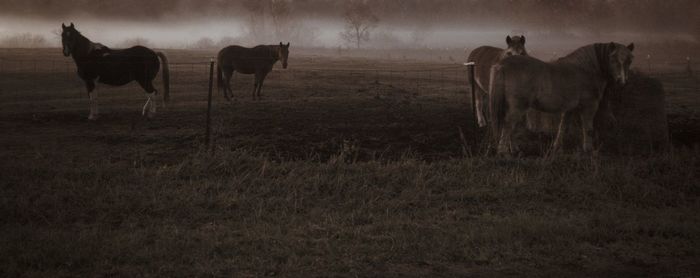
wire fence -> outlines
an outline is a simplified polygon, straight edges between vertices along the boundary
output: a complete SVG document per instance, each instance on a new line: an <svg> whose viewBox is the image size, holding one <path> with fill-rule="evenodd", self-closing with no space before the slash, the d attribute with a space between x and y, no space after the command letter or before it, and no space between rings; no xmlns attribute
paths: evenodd
<svg viewBox="0 0 700 278"><path fill-rule="evenodd" d="M274 68L264 81L263 91L273 95L278 92L288 96L331 96L361 94L405 93L416 95L436 94L449 92L460 93L469 93L468 68L462 65L426 64L406 64L378 65L374 67L358 67L350 65L333 65L317 66L308 62L298 66L291 63L289 69ZM69 86L75 87L76 81L80 81L76 74L77 69L72 59L50 60L0 58L0 74L10 78L14 75L31 74L50 76L59 79L63 78ZM690 59L681 62L643 65L647 61L638 62L636 69L661 80L667 90L700 91L700 63ZM208 80L209 58L202 58L203 62L169 62L172 90L195 94L204 94ZM247 97L253 88L254 78L250 75L235 73L231 82L235 97ZM39 89L37 84L33 89Z"/></svg>
<svg viewBox="0 0 700 278"><path fill-rule="evenodd" d="M299 66L292 65L286 70L277 65L265 78L263 90L273 96L277 91L287 96L304 96L313 97L355 94L382 94L387 93L430 94L468 91L469 84L466 67L459 65L430 65L418 64L407 66L394 65L373 67L355 67L343 68L339 65L317 67L312 64L306 63ZM7 77L27 74L31 75L50 76L58 81L53 85L63 86L60 81L62 77L70 87L75 87L75 82L80 80L76 73L78 69L71 59L59 60L0 59L0 74ZM203 62L169 62L171 86L172 90L191 94L194 89L203 94L208 80L209 62ZM253 88L254 76L235 72L231 84L235 97L247 97Z"/></svg>

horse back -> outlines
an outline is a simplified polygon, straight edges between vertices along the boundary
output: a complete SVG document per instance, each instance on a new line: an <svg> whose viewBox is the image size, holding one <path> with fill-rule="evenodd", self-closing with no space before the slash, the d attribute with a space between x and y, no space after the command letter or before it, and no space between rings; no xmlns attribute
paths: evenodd
<svg viewBox="0 0 700 278"><path fill-rule="evenodd" d="M473 50L468 57L468 62L475 62L475 79L477 82L477 84L482 90L487 91L489 87L490 81L490 73L491 67L497 63L501 58L504 49L499 48L490 46L482 46Z"/></svg>
<svg viewBox="0 0 700 278"><path fill-rule="evenodd" d="M110 51L110 55L116 56L119 57L156 57L156 53L152 50L149 48L142 46L138 45L129 48L112 50Z"/></svg>
<svg viewBox="0 0 700 278"><path fill-rule="evenodd" d="M106 84L118 86L123 85L133 80L142 81L151 81L157 74L160 67L160 63L156 54L153 50L142 46L136 46L124 49L112 50L100 57L98 65L99 81Z"/></svg>
<svg viewBox="0 0 700 278"><path fill-rule="evenodd" d="M261 45L251 48L244 47L236 45L232 45L226 47L219 51L218 56L217 54L219 65L225 70L234 70L241 73L248 74L252 74L258 71L265 70L270 71L275 60L271 57L270 50L267 46Z"/></svg>
<svg viewBox="0 0 700 278"><path fill-rule="evenodd" d="M603 81L594 75L575 66L566 64L547 63L529 56L509 56L497 63L504 75L503 85L507 88L507 97L542 111L547 112L556 112L571 109L583 102L595 101L601 97Z"/></svg>

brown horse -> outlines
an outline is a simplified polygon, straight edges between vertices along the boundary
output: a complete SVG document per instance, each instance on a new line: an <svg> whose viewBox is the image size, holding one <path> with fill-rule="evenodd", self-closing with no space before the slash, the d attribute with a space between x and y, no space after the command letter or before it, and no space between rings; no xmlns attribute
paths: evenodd
<svg viewBox="0 0 700 278"><path fill-rule="evenodd" d="M633 59L634 43L627 46L611 42L607 44L594 44L582 47L568 55L552 63L547 63L528 56L514 56L506 57L492 67L490 90L490 117L494 137L498 140L498 153L511 153L518 148L513 146L512 139L513 130L524 121L526 111L531 108L540 111L551 113L560 113L559 129L553 145L555 150L561 146L566 120L573 112L580 116L583 133L583 151L590 152L593 147L593 121L603 98L606 87L617 85L625 85L628 79L629 67Z"/></svg>
<svg viewBox="0 0 700 278"><path fill-rule="evenodd" d="M101 44L92 42L76 30L72 22L69 27L62 24L62 41L64 57L72 56L78 70L79 77L84 80L91 101L88 119L93 120L97 119L99 112L97 99L98 95L94 90L96 80L101 83L114 86L121 86L135 80L146 92L147 101L142 110L143 115L153 116L156 111L156 102L151 98L158 93L152 83L158 73L161 66L158 58L162 61L164 94L164 102L169 100L169 72L167 59L164 54L142 46L135 46L130 48L117 50L111 49Z"/></svg>
<svg viewBox="0 0 700 278"><path fill-rule="evenodd" d="M284 45L281 41L279 45L260 45L253 48L248 48L234 45L226 47L219 51L218 55L217 80L219 90L223 89L225 98L230 101L233 94L230 84L234 72L238 72L244 74L255 74L255 80L252 95L253 99L261 99L261 89L265 78L270 72L277 61L282 60L282 65L285 70L288 65L288 59L290 43Z"/></svg>
<svg viewBox="0 0 700 278"><path fill-rule="evenodd" d="M516 55L528 55L524 45L526 40L524 36L515 36L513 37L507 36L506 40L508 48L504 49L490 46L482 46L475 49L471 52L468 58L468 62L475 62L474 73L477 88L475 105L478 124L481 128L487 125L486 118L483 111L487 109L484 104L490 84L490 73L491 67L502 59L509 56Z"/></svg>

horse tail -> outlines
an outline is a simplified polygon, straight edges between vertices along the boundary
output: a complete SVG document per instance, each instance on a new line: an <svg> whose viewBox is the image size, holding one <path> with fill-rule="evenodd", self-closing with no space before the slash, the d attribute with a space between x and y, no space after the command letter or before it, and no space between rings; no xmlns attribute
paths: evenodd
<svg viewBox="0 0 700 278"><path fill-rule="evenodd" d="M489 97L489 116L491 123L492 135L495 140L499 140L500 131L503 125L506 110L505 93L505 75L500 65L491 66L490 76Z"/></svg>
<svg viewBox="0 0 700 278"><path fill-rule="evenodd" d="M156 52L157 55L160 59L162 63L162 70L163 86L164 94L163 96L164 102L168 102L170 99L170 73L168 60L164 53L160 52Z"/></svg>

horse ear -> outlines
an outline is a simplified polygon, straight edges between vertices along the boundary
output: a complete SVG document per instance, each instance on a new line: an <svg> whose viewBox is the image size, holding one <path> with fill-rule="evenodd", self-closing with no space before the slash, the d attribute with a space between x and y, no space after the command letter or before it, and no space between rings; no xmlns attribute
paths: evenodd
<svg viewBox="0 0 700 278"><path fill-rule="evenodd" d="M286 46L288 48L290 46L290 42L288 42Z"/></svg>
<svg viewBox="0 0 700 278"><path fill-rule="evenodd" d="M633 51L635 47L634 44L635 43L632 43L630 44L626 47L630 50L628 51Z"/></svg>
<svg viewBox="0 0 700 278"><path fill-rule="evenodd" d="M521 38L522 44L525 45L526 39L524 35L522 35Z"/></svg>
<svg viewBox="0 0 700 278"><path fill-rule="evenodd" d="M64 23L62 23L62 28L65 29L66 27Z"/></svg>
<svg viewBox="0 0 700 278"><path fill-rule="evenodd" d="M508 35L506 39L507 45L508 45L510 46L512 42L512 38Z"/></svg>
<svg viewBox="0 0 700 278"><path fill-rule="evenodd" d="M279 45L281 48L283 46L283 42L280 42Z"/></svg>
<svg viewBox="0 0 700 278"><path fill-rule="evenodd" d="M74 28L74 25L71 21L70 27L73 28Z"/></svg>

